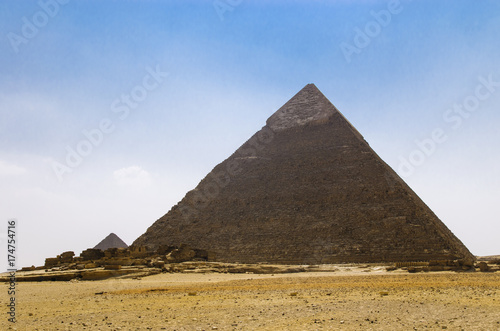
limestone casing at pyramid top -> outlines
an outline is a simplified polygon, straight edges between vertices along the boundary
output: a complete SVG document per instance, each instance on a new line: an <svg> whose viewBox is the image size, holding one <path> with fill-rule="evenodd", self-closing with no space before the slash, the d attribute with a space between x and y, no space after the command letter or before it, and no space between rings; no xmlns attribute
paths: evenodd
<svg viewBox="0 0 500 331"><path fill-rule="evenodd" d="M308 123L326 120L334 115L338 111L320 91L314 84L308 84L271 116L267 120L266 124L275 132L285 130L293 127L302 126Z"/></svg>

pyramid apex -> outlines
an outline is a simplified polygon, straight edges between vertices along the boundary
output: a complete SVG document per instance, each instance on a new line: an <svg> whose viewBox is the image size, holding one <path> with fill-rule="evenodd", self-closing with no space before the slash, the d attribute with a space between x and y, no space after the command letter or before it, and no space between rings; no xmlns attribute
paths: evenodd
<svg viewBox="0 0 500 331"><path fill-rule="evenodd" d="M304 87L294 96L271 116L266 122L267 126L271 128L274 131L281 131L292 127L301 126L311 122L316 122L328 119L338 111L313 83L309 83Z"/></svg>
<svg viewBox="0 0 500 331"><path fill-rule="evenodd" d="M126 243L115 234L114 233L110 233L109 235L104 238L101 242L94 247L94 249L98 249L105 250L109 248L127 248L128 246Z"/></svg>

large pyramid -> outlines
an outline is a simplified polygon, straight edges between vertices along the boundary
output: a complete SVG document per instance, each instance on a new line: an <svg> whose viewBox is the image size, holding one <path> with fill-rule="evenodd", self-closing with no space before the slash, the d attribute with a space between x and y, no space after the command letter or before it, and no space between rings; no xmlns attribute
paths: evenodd
<svg viewBox="0 0 500 331"><path fill-rule="evenodd" d="M218 261L249 263L263 262L299 264L320 263L423 261L448 259L475 258L468 250L391 168L372 150L362 136L313 84L308 84L267 120L266 125L227 159L218 165L191 191L165 215L155 222L133 245L144 245L154 249L160 245L178 245L182 243L215 252Z"/></svg>
<svg viewBox="0 0 500 331"><path fill-rule="evenodd" d="M94 249L100 249L104 251L110 248L127 248L128 246L126 243L115 234L114 233L110 233L107 237L103 239L100 243L95 246Z"/></svg>

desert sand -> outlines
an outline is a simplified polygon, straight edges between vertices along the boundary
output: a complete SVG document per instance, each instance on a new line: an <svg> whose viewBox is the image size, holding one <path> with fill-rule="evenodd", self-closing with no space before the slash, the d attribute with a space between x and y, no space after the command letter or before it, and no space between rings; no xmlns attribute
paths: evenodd
<svg viewBox="0 0 500 331"><path fill-rule="evenodd" d="M415 330L500 330L500 273L466 272L462 273L444 272L411 274L401 271L388 272L381 268L345 268L335 272L310 272L278 275L198 273L165 273L138 279L112 279L100 281L36 282L17 283L17 324L8 323L5 315L0 322L0 329L19 330ZM6 296L1 296L3 308L6 303Z"/></svg>

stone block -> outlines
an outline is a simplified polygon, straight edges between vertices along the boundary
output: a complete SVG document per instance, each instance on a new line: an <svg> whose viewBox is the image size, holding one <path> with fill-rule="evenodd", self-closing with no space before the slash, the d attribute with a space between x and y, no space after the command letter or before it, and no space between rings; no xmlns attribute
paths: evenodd
<svg viewBox="0 0 500 331"><path fill-rule="evenodd" d="M51 268L55 266L59 265L60 262L58 258L46 258L45 261L45 268Z"/></svg>
<svg viewBox="0 0 500 331"><path fill-rule="evenodd" d="M91 261L98 260L105 256L103 251L99 249L86 249L88 250L84 250L80 255L81 258L86 261Z"/></svg>
<svg viewBox="0 0 500 331"><path fill-rule="evenodd" d="M119 270L121 269L121 265L115 265L107 264L109 265L105 265L104 268L106 270Z"/></svg>

